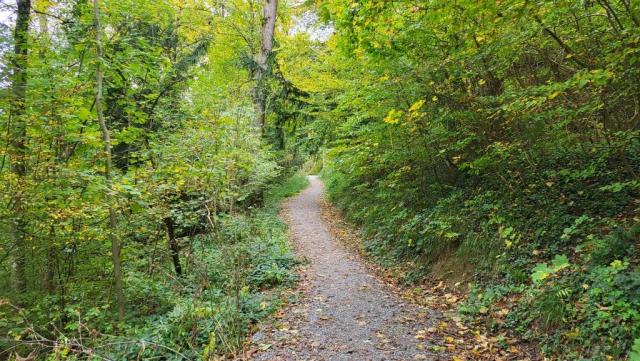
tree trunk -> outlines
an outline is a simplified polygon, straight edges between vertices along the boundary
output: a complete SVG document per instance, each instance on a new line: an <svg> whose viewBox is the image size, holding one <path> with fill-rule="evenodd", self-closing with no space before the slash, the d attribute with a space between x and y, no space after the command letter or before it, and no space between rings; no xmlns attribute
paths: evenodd
<svg viewBox="0 0 640 361"><path fill-rule="evenodd" d="M26 244L27 238L26 231L25 208L23 191L24 181L27 173L26 160L27 151L26 140L26 122L24 118L26 107L26 96L28 57L28 33L30 20L31 6L31 0L17 0L17 16L14 31L14 38L15 44L14 48L13 69L11 89L12 94L10 106L11 148L13 154L12 171L16 176L18 184L14 200L14 213L16 217L14 221L14 230L16 255L14 261L14 286L19 293L27 290L26 273Z"/></svg>
<svg viewBox="0 0 640 361"><path fill-rule="evenodd" d="M256 61L256 67L253 78L256 82L254 92L254 102L256 114L255 128L264 129L266 108L266 86L265 82L268 71L268 61L272 51L274 39L275 26L277 11L277 0L265 0L263 11L261 39L261 46Z"/></svg>
<svg viewBox="0 0 640 361"><path fill-rule="evenodd" d="M112 172L112 158L110 134L105 121L103 109L103 80L104 76L102 63L103 59L102 32L100 23L99 0L93 0L93 5L94 25L96 40L96 49L98 61L96 69L96 99L95 103L98 120L101 131L104 144L105 160L105 169L104 174L107 188L106 201L109 206L109 215L110 229L109 236L111 241L112 255L112 260L114 271L114 279L119 320L124 319L124 298L121 280L121 270L120 247L119 241L117 237L117 220L114 206Z"/></svg>
<svg viewBox="0 0 640 361"><path fill-rule="evenodd" d="M173 220L168 216L164 221L168 240L168 245L175 271L178 276L182 276L182 269L179 256L180 248L178 244Z"/></svg>

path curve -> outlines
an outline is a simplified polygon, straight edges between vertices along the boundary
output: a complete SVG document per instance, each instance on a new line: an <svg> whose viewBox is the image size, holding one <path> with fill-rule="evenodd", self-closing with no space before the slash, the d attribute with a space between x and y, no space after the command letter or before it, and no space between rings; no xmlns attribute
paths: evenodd
<svg viewBox="0 0 640 361"><path fill-rule="evenodd" d="M314 176L309 176L310 185L298 195L288 200L284 209L293 242L299 256L307 259L309 263L304 272L305 285L300 300L284 310L279 326L261 330L253 338L254 344L261 345L264 350L253 356L254 360L438 360L443 356L431 352L431 345L422 337L415 337L419 331L431 326L436 322L436 314L404 302L391 288L375 276L358 257L338 243L321 217L322 182Z"/></svg>

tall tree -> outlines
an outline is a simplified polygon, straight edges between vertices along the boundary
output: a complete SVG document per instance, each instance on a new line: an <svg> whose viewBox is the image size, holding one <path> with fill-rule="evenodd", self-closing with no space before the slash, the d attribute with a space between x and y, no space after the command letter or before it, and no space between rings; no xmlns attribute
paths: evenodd
<svg viewBox="0 0 640 361"><path fill-rule="evenodd" d="M106 182L107 189L106 194L106 201L109 209L110 235L112 254L112 259L114 271L114 280L119 319L124 319L124 298L121 279L121 270L120 247L117 232L117 221L113 196L112 160L111 141L110 133L105 120L103 108L103 84L104 72L102 63L104 56L102 41L102 33L100 19L99 0L93 0L93 11L97 61L96 72L95 76L96 80L96 97L95 101L97 116L104 144L105 162L105 166L104 175Z"/></svg>
<svg viewBox="0 0 640 361"><path fill-rule="evenodd" d="M26 158L27 148L26 119L25 121L28 56L28 34L31 10L31 0L17 0L17 15L14 33L14 43L13 72L12 76L10 112L11 136L11 145L13 156L12 171L16 176L19 190L15 194L13 211L16 217L14 221L15 243L16 254L14 264L14 282L16 290L21 292L26 290L27 286L25 270L26 266L26 244L27 240L24 197L22 191L27 171Z"/></svg>
<svg viewBox="0 0 640 361"><path fill-rule="evenodd" d="M254 72L254 79L256 83L254 91L254 99L256 114L255 126L260 129L264 128L266 108L266 77L269 71L268 61L273 49L275 26L277 11L277 0L265 0L263 11L261 41L259 52L256 59L256 66Z"/></svg>

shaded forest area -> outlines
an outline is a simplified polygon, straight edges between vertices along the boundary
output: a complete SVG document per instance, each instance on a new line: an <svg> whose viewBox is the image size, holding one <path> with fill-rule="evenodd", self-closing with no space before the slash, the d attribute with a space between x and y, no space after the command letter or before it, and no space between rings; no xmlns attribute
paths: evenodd
<svg viewBox="0 0 640 361"><path fill-rule="evenodd" d="M458 311L466 320L498 333L508 331L538 346L544 355L558 360L640 360L640 3L632 0L375 1L371 0L262 1L244 0L21 1L0 3L7 19L0 27L0 348L0 358L29 354L41 358L115 358L209 359L238 353L254 325L281 305L280 291L294 283L296 262L277 214L279 200L306 186L299 170L320 174L326 180L328 196L364 234L363 251L410 286L442 279L467 293Z"/></svg>
<svg viewBox="0 0 640 361"><path fill-rule="evenodd" d="M0 359L30 355L44 358L133 359L138 358L193 359L238 352L251 325L279 305L278 287L292 282L296 276L290 271L296 261L288 247L284 224L276 217L279 199L305 186L305 179L292 173L302 160L297 151L266 136L254 119L258 108L274 98L284 102L286 82L271 75L272 52L264 33L261 2L155 1L21 1L3 3L3 13L9 16L2 29L3 45L0 157ZM271 125L283 121L271 115Z"/></svg>

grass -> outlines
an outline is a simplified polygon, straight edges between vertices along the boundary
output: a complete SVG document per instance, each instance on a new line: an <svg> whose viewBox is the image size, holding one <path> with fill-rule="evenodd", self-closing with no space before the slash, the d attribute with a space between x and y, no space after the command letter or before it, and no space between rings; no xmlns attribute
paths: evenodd
<svg viewBox="0 0 640 361"><path fill-rule="evenodd" d="M277 207L281 201L285 198L295 195L308 186L309 182L305 175L299 172L298 172L287 178L281 183L267 192L265 196L265 207L270 208Z"/></svg>

